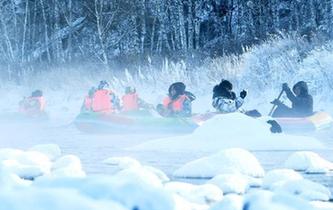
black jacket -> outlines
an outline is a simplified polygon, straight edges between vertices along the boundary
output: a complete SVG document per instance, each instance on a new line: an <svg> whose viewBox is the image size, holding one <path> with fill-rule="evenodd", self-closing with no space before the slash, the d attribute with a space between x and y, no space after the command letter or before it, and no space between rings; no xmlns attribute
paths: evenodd
<svg viewBox="0 0 333 210"><path fill-rule="evenodd" d="M289 88L285 90L286 94L288 98L292 103L292 109L296 117L303 117L312 115L313 113L313 100L312 96L308 93L308 88L306 84L307 83L299 82L292 88L295 89L296 87L300 88L300 94L297 96L294 95L294 94Z"/></svg>

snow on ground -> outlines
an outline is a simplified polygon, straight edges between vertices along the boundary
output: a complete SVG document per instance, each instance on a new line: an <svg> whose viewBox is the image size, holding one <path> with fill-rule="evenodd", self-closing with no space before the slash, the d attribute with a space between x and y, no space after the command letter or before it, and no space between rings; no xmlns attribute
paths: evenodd
<svg viewBox="0 0 333 210"><path fill-rule="evenodd" d="M187 177L185 178L194 177L199 177L210 178L221 174L230 173L239 173L250 176L255 177L263 177L265 172L258 160L249 152L245 150L237 148L229 149L223 150L216 154L196 160L190 162L186 164L174 172L174 177Z"/></svg>
<svg viewBox="0 0 333 210"><path fill-rule="evenodd" d="M131 150L156 151L189 151L216 152L224 149L236 147L251 150L305 150L322 149L324 148L321 142L314 138L302 136L295 136L283 134L272 134L269 129L269 125L263 120L254 119L238 112L230 114L218 115L204 123L190 135L165 138L144 143L140 145L130 148Z"/></svg>
<svg viewBox="0 0 333 210"><path fill-rule="evenodd" d="M111 175L86 175L82 169L80 159L73 155L66 155L58 157L55 161L51 161L46 154L57 154L51 148L59 148L55 145L39 145L35 147L44 150L45 154L35 151L27 151L11 149L1 149L0 154L2 166L0 173L0 210L50 209L55 210L71 209L76 210L104 209L125 210L230 210L252 209L256 210L260 209L271 210L291 210L295 209L310 210L325 210L330 209L331 205L327 203L317 201L327 201L331 196L329 190L322 185L303 179L290 169L281 169L268 172L264 178L264 184L269 187L274 186L274 191L270 192L252 188L248 190L251 186L260 187L261 183L260 179L255 177L264 177L264 171L254 156L242 149L228 149L209 157L200 159L199 164L205 164L197 167L203 169L211 161L213 166L222 166L220 173L206 184L198 185L174 181L170 181L161 170L148 166L144 166L138 161L129 157L114 157L106 159L105 163L119 167L117 172ZM46 159L50 165L48 174L41 174L28 181L24 176L18 176L17 171L8 169L4 170L6 161L18 162L25 166L42 166ZM21 172L27 174L31 173L31 169L22 167ZM234 193L244 194L243 196L232 194ZM223 172L234 172L228 174Z"/></svg>
<svg viewBox="0 0 333 210"><path fill-rule="evenodd" d="M307 151L299 151L301 152L296 152L289 156L285 163L285 167L299 171L304 171L307 173L326 173L333 169L333 163L330 162L324 159L317 154L313 152Z"/></svg>

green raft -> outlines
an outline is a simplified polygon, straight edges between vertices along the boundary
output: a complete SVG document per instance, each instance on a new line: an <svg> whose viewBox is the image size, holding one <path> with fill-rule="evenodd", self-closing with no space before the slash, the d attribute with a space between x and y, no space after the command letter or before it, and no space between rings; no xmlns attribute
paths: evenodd
<svg viewBox="0 0 333 210"><path fill-rule="evenodd" d="M189 133L195 130L199 125L193 121L192 118L166 118L158 116L155 116L148 111L138 111L138 112L111 114L106 115L98 113L82 113L77 116L74 122L75 126L81 131L87 133L111 133L115 134L128 133Z"/></svg>

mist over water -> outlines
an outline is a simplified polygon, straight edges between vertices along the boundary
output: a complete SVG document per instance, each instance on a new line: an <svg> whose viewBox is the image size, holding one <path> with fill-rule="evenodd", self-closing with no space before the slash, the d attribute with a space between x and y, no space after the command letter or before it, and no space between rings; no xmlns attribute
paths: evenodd
<svg viewBox="0 0 333 210"><path fill-rule="evenodd" d="M24 96L29 96L33 89L43 89L47 102L47 110L51 117L57 118L65 116L72 117L79 113L82 101L89 88L97 85L100 80L108 80L113 90L121 97L126 86L130 85L135 87L142 98L153 104L159 103L165 95L170 84L176 81L183 81L189 90L199 97L193 104L195 112L203 112L211 109L211 98L213 86L223 78L231 80L234 84L236 92L246 88L249 92L245 108L257 108L265 113L269 111L271 101L278 95L283 82L287 82L292 86L296 81L303 80L308 82L311 94L315 97L315 110L324 109L329 112L333 110L328 104L332 102L333 96L333 49L331 41L308 51L309 44L295 38L283 38L269 41L259 46L253 47L240 56L231 56L205 60L203 64L194 68L184 62L174 63L165 59L162 67L158 68L151 66L113 70L118 72L117 76L107 71L90 71L84 67L55 69L47 72L42 71L38 74L28 75L21 79L20 86L12 81L1 81L0 112L16 112L18 102Z"/></svg>
<svg viewBox="0 0 333 210"><path fill-rule="evenodd" d="M326 43L309 51L302 48L309 47L299 40L292 38L285 38L270 41L256 47L249 49L243 55L208 59L200 66L189 69L189 65L184 62L174 63L166 59L162 68L146 67L138 67L126 70L118 70L117 77L106 71L92 73L83 68L56 69L49 72L42 72L36 75L29 75L22 79L21 84L18 85L11 81L2 81L0 91L0 117L1 131L0 147L28 148L34 145L44 143L54 143L59 145L65 153L78 155L82 160L88 172L97 173L107 169L101 163L104 158L116 155L129 155L162 168L169 172L189 160L199 157L204 154L165 154L130 152L125 149L143 142L166 136L153 134L143 135L136 134L122 135L89 135L81 133L71 123L79 113L83 99L90 87L98 84L99 80L108 80L112 89L121 97L126 86L130 85L135 87L140 96L148 102L155 105L160 102L166 94L169 86L172 82L183 81L191 92L198 96L193 105L194 113L202 113L212 109L211 104L212 88L223 78L231 80L235 85L236 93L245 88L249 92L244 109L257 109L265 115L269 112L271 106L270 102L280 93L282 82L287 82L291 85L300 80L307 81L315 100L315 110L324 110L333 114L332 100L333 96L332 86L333 76L333 50L332 43ZM35 123L19 122L6 119L6 114L17 111L19 102L23 96L27 96L35 89L43 90L47 103L47 111L50 117L49 122ZM333 144L328 143L333 137L331 131L321 136L328 148L333 148ZM329 158L325 152L324 157Z"/></svg>

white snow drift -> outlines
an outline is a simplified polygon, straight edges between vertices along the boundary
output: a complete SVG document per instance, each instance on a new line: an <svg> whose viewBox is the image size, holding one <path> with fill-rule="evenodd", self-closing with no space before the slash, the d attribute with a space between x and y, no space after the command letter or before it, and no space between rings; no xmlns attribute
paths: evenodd
<svg viewBox="0 0 333 210"><path fill-rule="evenodd" d="M333 163L330 162L324 159L317 154L313 152L305 151L301 152L296 152L289 156L285 163L285 167L299 171L304 171L307 173L326 173L331 170L333 170Z"/></svg>
<svg viewBox="0 0 333 210"><path fill-rule="evenodd" d="M254 177L263 177L265 172L258 160L249 152L245 150L237 148L227 149L213 155L189 162L179 169L174 172L174 176L177 177L196 178L200 177L209 178L222 174L238 173Z"/></svg>
<svg viewBox="0 0 333 210"><path fill-rule="evenodd" d="M299 150L322 149L323 145L317 140L315 138L299 136L294 136L282 134L272 134L270 131L270 126L263 120L254 119L243 114L239 113L228 114L218 115L207 121L201 126L195 130L193 134L182 136L166 138L150 141L129 149L138 150L167 151L186 151L217 152L223 149L232 148L236 147L251 150Z"/></svg>

